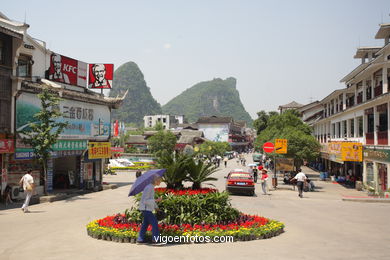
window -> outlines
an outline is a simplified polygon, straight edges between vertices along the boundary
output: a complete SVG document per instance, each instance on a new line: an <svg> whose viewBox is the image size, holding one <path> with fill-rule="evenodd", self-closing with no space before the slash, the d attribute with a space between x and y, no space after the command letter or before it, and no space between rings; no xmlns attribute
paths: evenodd
<svg viewBox="0 0 390 260"><path fill-rule="evenodd" d="M345 119L342 123L343 127L343 137L347 137L347 122Z"/></svg>
<svg viewBox="0 0 390 260"><path fill-rule="evenodd" d="M17 75L20 77L31 77L31 73L32 61L31 56L21 55L20 55L18 60Z"/></svg>
<svg viewBox="0 0 390 260"><path fill-rule="evenodd" d="M350 119L350 133L349 131L350 137L354 137L354 132L355 128L354 124L355 120L354 119Z"/></svg>
<svg viewBox="0 0 390 260"><path fill-rule="evenodd" d="M336 129L335 131L336 127L334 123L332 125L332 129L333 137L336 137Z"/></svg>
<svg viewBox="0 0 390 260"><path fill-rule="evenodd" d="M363 137L363 131L364 133L363 126L363 117L360 117L356 120L358 120L358 137Z"/></svg>
<svg viewBox="0 0 390 260"><path fill-rule="evenodd" d="M163 118L163 123L166 123L166 118Z"/></svg>
<svg viewBox="0 0 390 260"><path fill-rule="evenodd" d="M387 113L380 113L379 116L379 129L377 130L382 131L387 131L388 127L388 117Z"/></svg>
<svg viewBox="0 0 390 260"><path fill-rule="evenodd" d="M368 114L367 117L367 132L369 133L373 133L374 131L374 114Z"/></svg>
<svg viewBox="0 0 390 260"><path fill-rule="evenodd" d="M341 137L341 122L339 122L338 121L337 125L336 129L337 127L337 132L336 137L339 138Z"/></svg>

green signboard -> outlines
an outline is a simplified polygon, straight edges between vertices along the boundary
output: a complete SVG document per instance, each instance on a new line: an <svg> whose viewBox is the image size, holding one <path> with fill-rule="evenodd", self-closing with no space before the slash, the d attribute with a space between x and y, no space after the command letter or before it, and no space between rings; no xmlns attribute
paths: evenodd
<svg viewBox="0 0 390 260"><path fill-rule="evenodd" d="M86 140L58 140L56 144L52 145L53 152L54 151L72 151L83 150L87 149L88 145L87 147L88 141ZM31 152L34 150L31 148L26 148L28 147L21 148L17 147L16 150L16 152Z"/></svg>
<svg viewBox="0 0 390 260"><path fill-rule="evenodd" d="M363 154L365 160L372 160L386 162L390 162L390 150L384 149L379 149L375 150L371 149L364 149Z"/></svg>

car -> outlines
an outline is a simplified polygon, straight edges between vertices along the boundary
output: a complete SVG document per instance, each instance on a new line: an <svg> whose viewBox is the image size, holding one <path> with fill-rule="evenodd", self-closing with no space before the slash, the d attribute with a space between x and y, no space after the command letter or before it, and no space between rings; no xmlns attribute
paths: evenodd
<svg viewBox="0 0 390 260"><path fill-rule="evenodd" d="M253 161L256 162L260 162L262 159L263 155L258 153L254 154L252 156Z"/></svg>
<svg viewBox="0 0 390 260"><path fill-rule="evenodd" d="M248 194L252 196L255 194L255 185L254 181L253 174L240 169L236 169L232 171L231 171L226 178L227 179L226 186L226 191L230 192L231 193L243 193Z"/></svg>

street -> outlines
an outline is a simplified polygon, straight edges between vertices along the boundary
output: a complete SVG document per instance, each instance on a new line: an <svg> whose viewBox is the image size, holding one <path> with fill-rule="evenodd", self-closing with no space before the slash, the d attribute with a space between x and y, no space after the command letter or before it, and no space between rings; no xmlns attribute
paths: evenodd
<svg viewBox="0 0 390 260"><path fill-rule="evenodd" d="M63 201L33 205L29 208L31 212L25 214L19 209L0 210L0 259L170 259L213 259L217 257L235 259L261 258L266 259L387 259L390 252L389 234L390 228L388 224L390 213L390 204L350 202L341 201L341 196L356 193L337 184L315 181L318 190L314 192L305 192L302 199L297 196L297 191L285 190L270 191L270 195L262 195L260 183L256 187L256 197L231 195L232 204L242 212L256 214L281 221L285 223L285 233L270 239L245 242L237 242L233 244L205 244L167 245L163 247L156 247L97 240L87 236L85 225L90 221L121 212L133 205L133 199L126 196L135 177L135 172L104 176L106 182L118 184L118 188L74 197ZM226 169L221 164L221 170L214 174L219 180L215 183L218 190L224 190L226 172L236 168L247 168L238 166L235 160L230 160ZM252 163L251 156L247 154L247 163ZM310 173L309 168L304 168L304 172Z"/></svg>

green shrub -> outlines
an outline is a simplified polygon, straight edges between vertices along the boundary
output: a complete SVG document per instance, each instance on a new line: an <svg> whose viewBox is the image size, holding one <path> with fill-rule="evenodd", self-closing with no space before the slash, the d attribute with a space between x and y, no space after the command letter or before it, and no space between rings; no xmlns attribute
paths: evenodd
<svg viewBox="0 0 390 260"><path fill-rule="evenodd" d="M220 192L212 192L212 193L192 195L185 195L179 196L167 193L163 195L163 200L158 203L159 210L165 211L166 217L163 222L167 224L192 224L190 225L198 224L202 224L206 223L211 224L229 223L235 221L239 216L239 211L231 206L228 193L226 192L218 193ZM129 219L138 223L141 222L141 216L139 212L136 208L133 208L126 214ZM141 196L141 194L135 197L138 205ZM157 193L156 197L160 195Z"/></svg>

